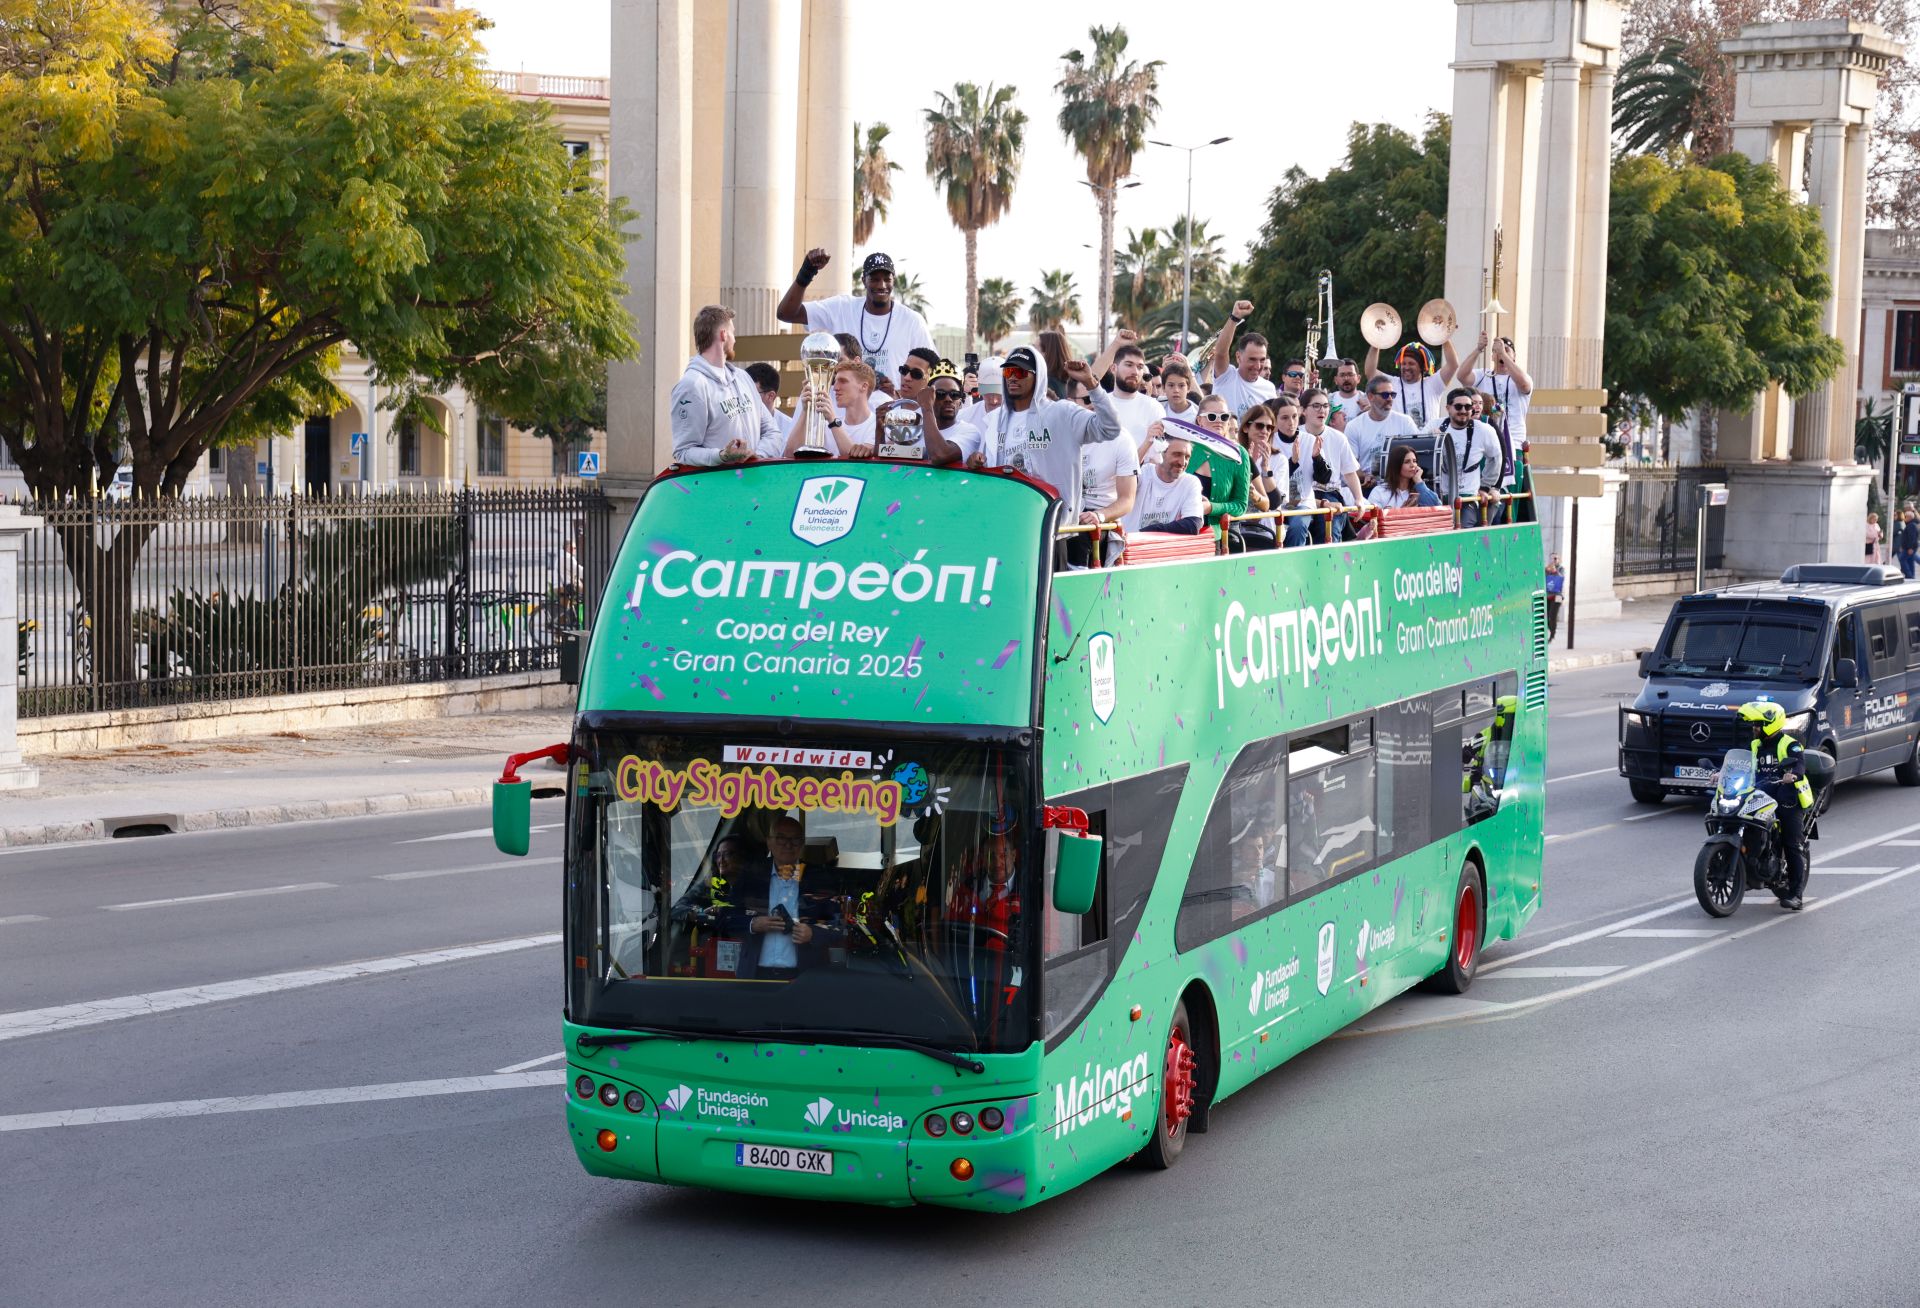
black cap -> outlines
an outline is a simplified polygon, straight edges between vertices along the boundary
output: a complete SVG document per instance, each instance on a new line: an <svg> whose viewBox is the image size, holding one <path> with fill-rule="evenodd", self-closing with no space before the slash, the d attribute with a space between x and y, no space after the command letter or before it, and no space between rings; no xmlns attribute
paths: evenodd
<svg viewBox="0 0 1920 1308"><path fill-rule="evenodd" d="M867 256L862 267L862 277L877 271L894 272L894 264L888 254L876 252Z"/></svg>
<svg viewBox="0 0 1920 1308"><path fill-rule="evenodd" d="M1034 352L1030 347L1022 346L1011 351L1004 359L1003 368L1009 366L1025 368L1029 373L1038 373L1038 362Z"/></svg>

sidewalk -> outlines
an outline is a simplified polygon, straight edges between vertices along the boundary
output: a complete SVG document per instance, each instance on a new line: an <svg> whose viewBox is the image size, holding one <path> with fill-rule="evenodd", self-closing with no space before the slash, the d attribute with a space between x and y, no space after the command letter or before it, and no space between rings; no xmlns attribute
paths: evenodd
<svg viewBox="0 0 1920 1308"><path fill-rule="evenodd" d="M1640 651L1652 648L1657 641L1677 596L1625 600L1620 618L1603 621L1581 620L1574 633L1578 643L1571 651L1565 646L1568 633L1564 611L1557 635L1549 650L1549 672L1636 662Z"/></svg>
<svg viewBox="0 0 1920 1308"><path fill-rule="evenodd" d="M35 756L42 783L36 790L0 791L0 845L18 846L105 838L131 819L179 832L484 804L507 756L564 741L570 733L571 710L542 710L489 716L438 718L214 741L142 746L57 757ZM559 772L543 761L524 773L538 785L562 785Z"/></svg>
<svg viewBox="0 0 1920 1308"><path fill-rule="evenodd" d="M542 710L474 717L448 717L213 741L132 747L59 757L35 756L42 780L38 789L0 793L0 847L104 839L120 826L155 824L176 832L486 804L506 756L563 741L570 735L570 710ZM1579 623L1576 649L1566 651L1564 623L1549 663L1552 671L1632 662L1656 641L1672 599L1629 600L1619 620ZM539 785L544 777L558 789L561 775L543 762L527 773Z"/></svg>

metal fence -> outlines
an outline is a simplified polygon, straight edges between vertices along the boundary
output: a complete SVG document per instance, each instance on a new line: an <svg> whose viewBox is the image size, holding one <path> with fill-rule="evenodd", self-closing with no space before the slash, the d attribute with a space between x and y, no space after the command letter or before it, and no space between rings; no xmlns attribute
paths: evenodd
<svg viewBox="0 0 1920 1308"><path fill-rule="evenodd" d="M611 504L597 489L557 488L318 497L296 496L115 501L103 499L22 505L44 523L27 538L20 571L19 675L21 715L30 716L441 680L557 667L562 631L590 626L611 564Z"/></svg>
<svg viewBox="0 0 1920 1308"><path fill-rule="evenodd" d="M1699 532L1698 487L1705 483L1725 482L1725 470L1715 467L1682 467L1674 468L1628 468L1616 522L1616 575L1692 571ZM1723 566L1725 508L1709 508L1706 521L1705 566L1710 570Z"/></svg>

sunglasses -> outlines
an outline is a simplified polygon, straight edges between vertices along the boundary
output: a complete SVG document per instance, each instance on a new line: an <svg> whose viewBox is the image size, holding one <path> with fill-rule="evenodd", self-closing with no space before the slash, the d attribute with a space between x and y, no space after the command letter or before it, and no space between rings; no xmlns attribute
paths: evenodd
<svg viewBox="0 0 1920 1308"><path fill-rule="evenodd" d="M1390 389L1380 389L1372 392L1373 397L1378 398L1391 400L1395 393Z"/></svg>
<svg viewBox="0 0 1920 1308"><path fill-rule="evenodd" d="M1225 413L1215 412L1204 412L1199 415L1200 420L1205 422L1220 423L1224 423L1228 417Z"/></svg>
<svg viewBox="0 0 1920 1308"><path fill-rule="evenodd" d="M1075 403L1091 407L1093 402L1089 396L1082 395L1071 397Z"/></svg>
<svg viewBox="0 0 1920 1308"><path fill-rule="evenodd" d="M927 370L909 365L902 365L898 370L903 377L917 380L924 379L927 375Z"/></svg>
<svg viewBox="0 0 1920 1308"><path fill-rule="evenodd" d="M1271 431L1275 429L1273 423L1261 422L1253 422L1246 424L1246 430L1250 432Z"/></svg>
<svg viewBox="0 0 1920 1308"><path fill-rule="evenodd" d="M1002 367L1002 379L1021 380L1027 380L1034 375L1028 370L1015 364Z"/></svg>
<svg viewBox="0 0 1920 1308"><path fill-rule="evenodd" d="M932 391L937 400L948 400L957 401L962 398L962 392L956 389L944 389L936 386Z"/></svg>
<svg viewBox="0 0 1920 1308"><path fill-rule="evenodd" d="M1303 370L1288 370L1282 375L1287 378L1296 379L1304 378L1305 374Z"/></svg>
<svg viewBox="0 0 1920 1308"><path fill-rule="evenodd" d="M1454 412L1471 412L1474 406L1470 403L1464 403L1462 404L1454 404L1448 407Z"/></svg>

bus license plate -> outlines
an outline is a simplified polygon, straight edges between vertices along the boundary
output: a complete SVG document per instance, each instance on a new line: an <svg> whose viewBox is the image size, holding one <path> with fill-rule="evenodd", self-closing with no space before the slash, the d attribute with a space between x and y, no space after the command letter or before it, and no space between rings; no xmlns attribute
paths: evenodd
<svg viewBox="0 0 1920 1308"><path fill-rule="evenodd" d="M832 1175L832 1151L768 1146L738 1143L736 1147L736 1166L800 1172L826 1176Z"/></svg>

